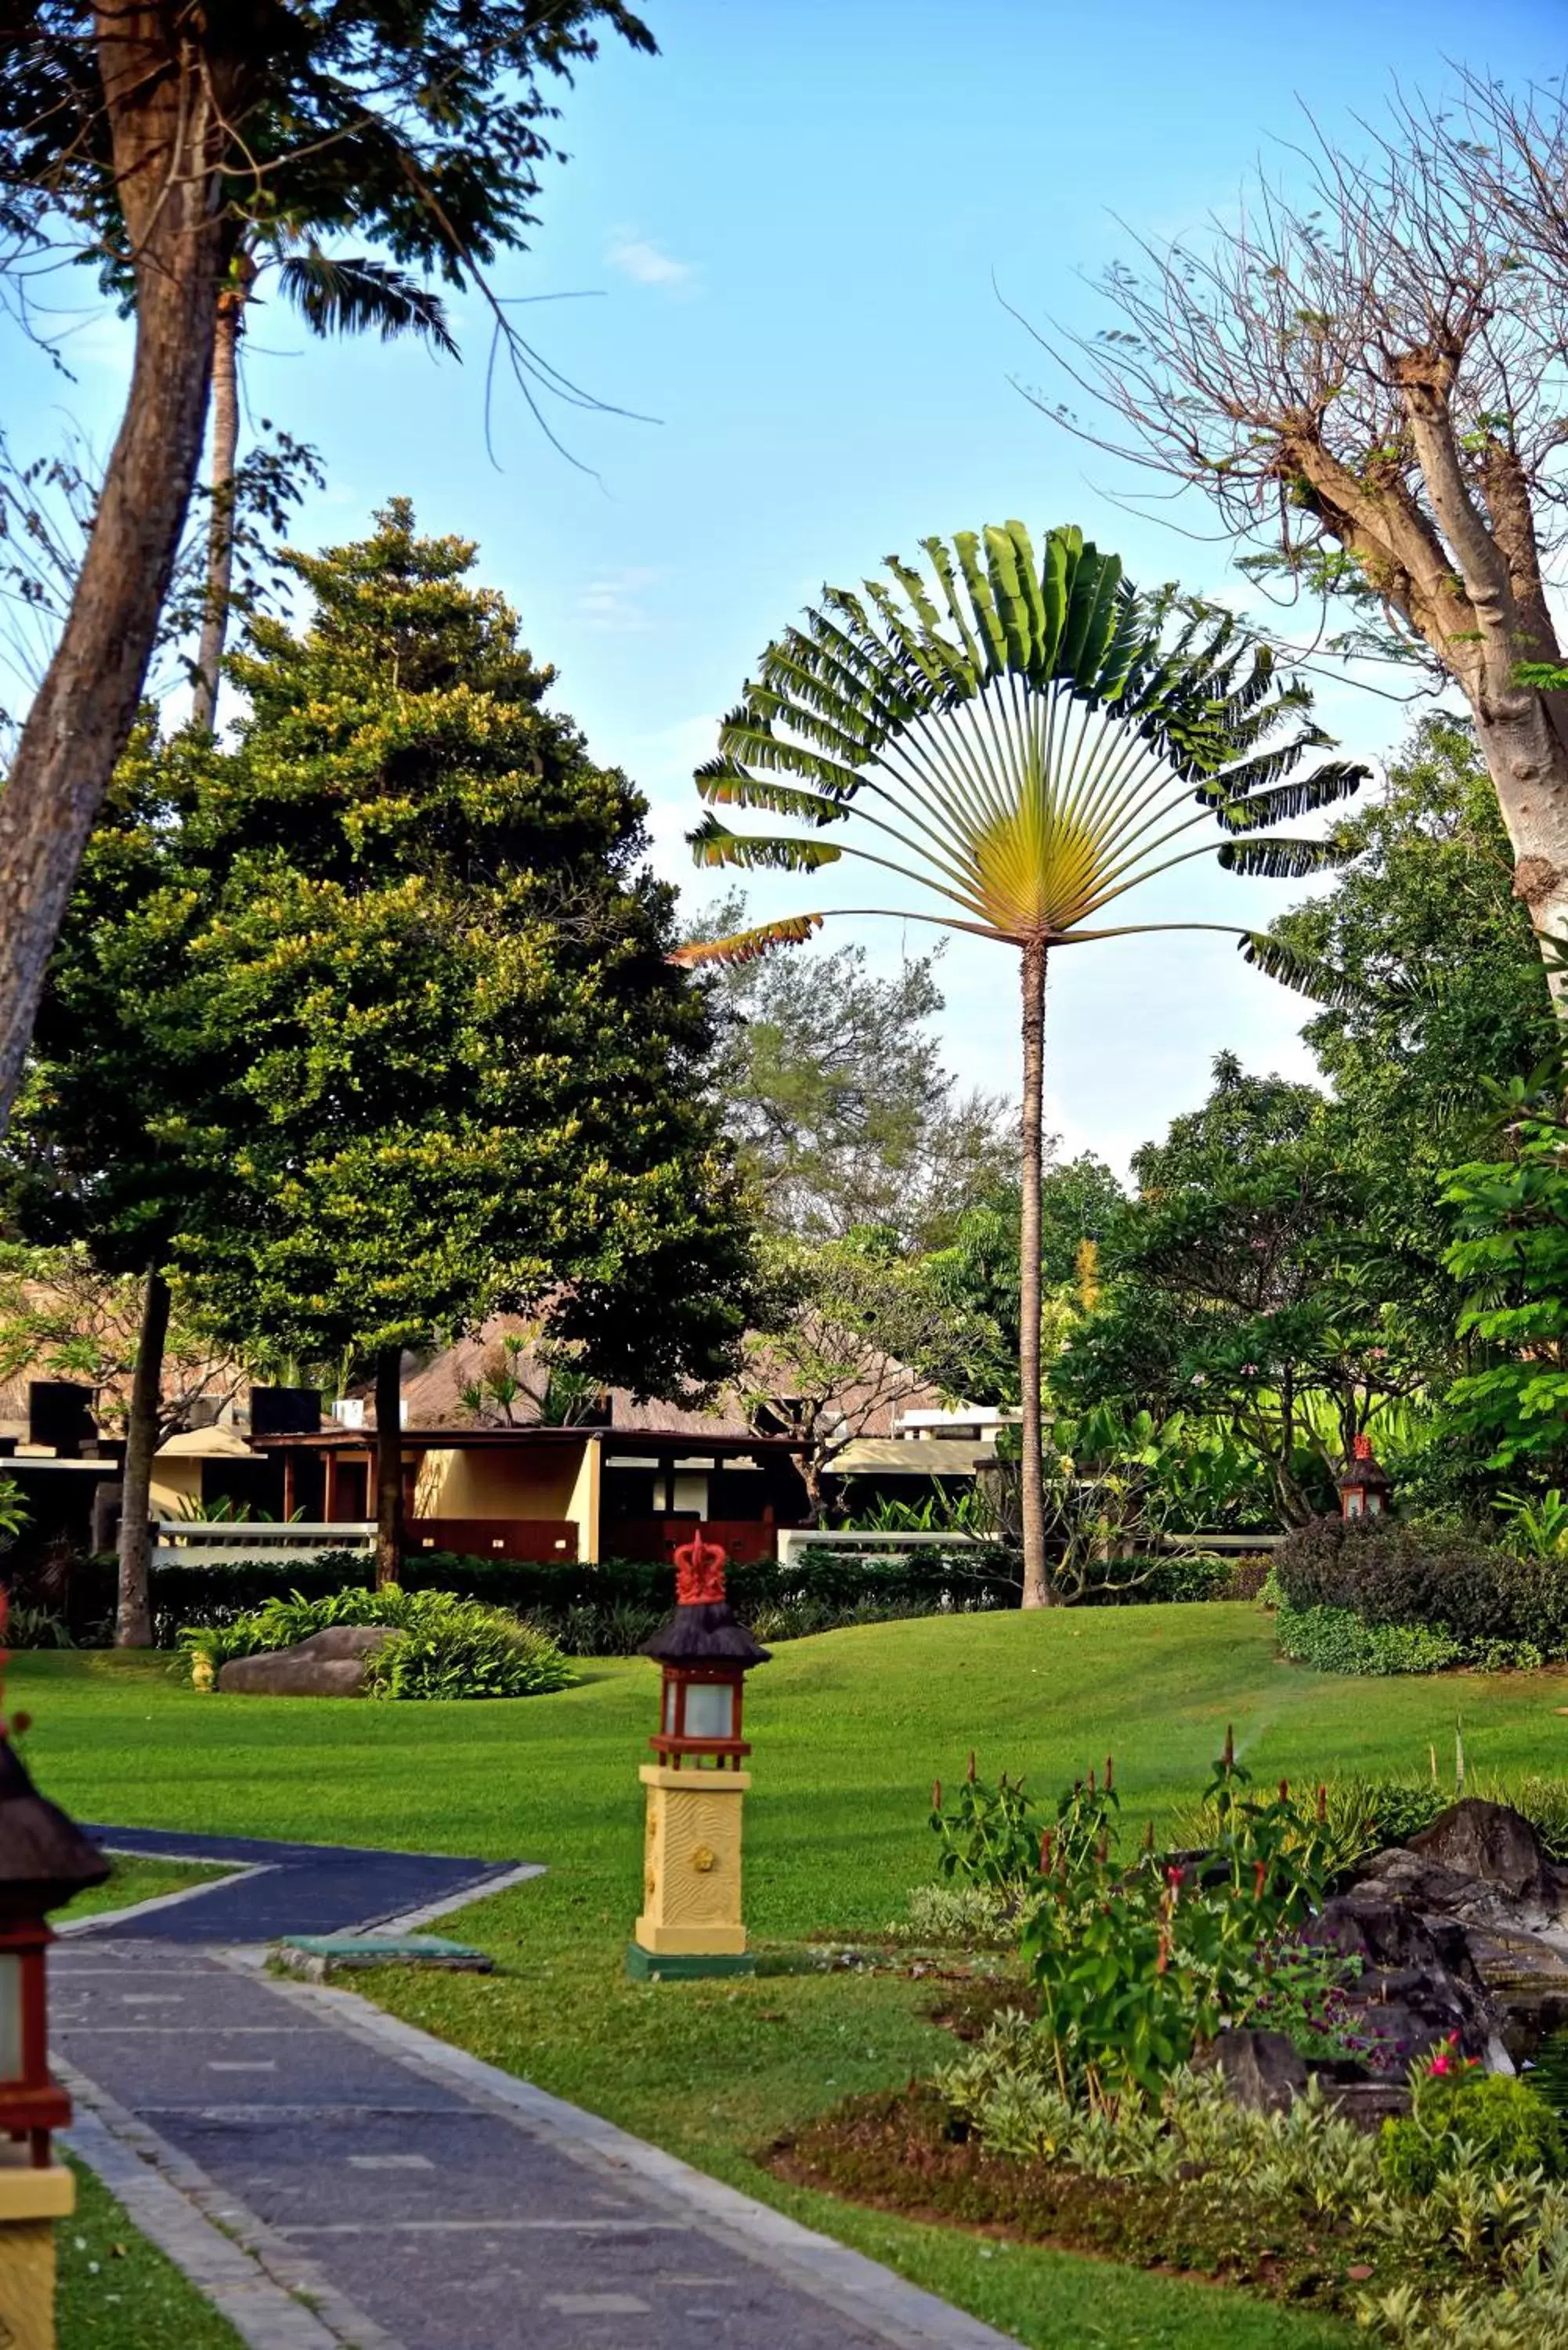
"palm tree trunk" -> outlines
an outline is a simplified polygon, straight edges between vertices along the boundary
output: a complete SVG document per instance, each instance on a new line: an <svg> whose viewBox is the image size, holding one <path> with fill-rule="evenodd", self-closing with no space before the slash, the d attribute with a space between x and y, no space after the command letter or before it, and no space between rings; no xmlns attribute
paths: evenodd
<svg viewBox="0 0 1568 2350"><path fill-rule="evenodd" d="M239 431L239 345L255 265L243 250L235 258L231 279L218 297L213 365L210 507L202 618L192 712L193 725L205 732L214 731L222 660L227 632L234 572L235 480Z"/></svg>
<svg viewBox="0 0 1568 2350"><path fill-rule="evenodd" d="M1043 1083L1047 949L1036 939L1024 945L1022 961L1022 1020L1023 1070L1022 1124L1022 1197L1020 1235L1020 1369L1022 1419L1021 1506L1023 1560L1023 1607L1032 1609L1054 1603L1046 1561L1042 1416L1041 1190L1043 1174Z"/></svg>
<svg viewBox="0 0 1568 2350"><path fill-rule="evenodd" d="M388 1347L377 1353L375 1369L375 1397L377 1429L376 1462L376 1508L377 1524L376 1584L378 1588L400 1583L404 1529L401 1413L401 1349Z"/></svg>
<svg viewBox="0 0 1568 2350"><path fill-rule="evenodd" d="M155 1267L148 1274L128 1420L119 1541L118 1601L115 1638L118 1646L144 1648L154 1645L150 1591L150 1486L161 1417L162 1371L170 1316L171 1295L168 1281Z"/></svg>

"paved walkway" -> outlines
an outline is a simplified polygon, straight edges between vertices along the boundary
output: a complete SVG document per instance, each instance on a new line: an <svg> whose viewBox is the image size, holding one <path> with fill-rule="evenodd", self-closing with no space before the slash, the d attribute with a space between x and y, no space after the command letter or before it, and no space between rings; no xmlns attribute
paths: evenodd
<svg viewBox="0 0 1568 2350"><path fill-rule="evenodd" d="M891 2274L600 2121L391 2019L355 1995L265 1977L253 1945L283 1930L323 1931L372 1925L507 1878L512 1871L446 1859L202 1839L148 1839L99 1829L105 1842L243 1860L258 1873L119 1925L84 1926L53 1960L53 2035L83 2112L77 2147L128 2200L132 2216L202 2281L255 2350L691 2350L693 2341L738 2350L1003 2350L1003 2338Z"/></svg>

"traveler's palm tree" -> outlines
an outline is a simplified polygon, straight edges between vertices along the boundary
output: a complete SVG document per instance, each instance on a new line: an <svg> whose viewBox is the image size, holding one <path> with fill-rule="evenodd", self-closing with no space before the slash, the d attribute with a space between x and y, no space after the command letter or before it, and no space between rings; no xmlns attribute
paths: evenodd
<svg viewBox="0 0 1568 2350"><path fill-rule="evenodd" d="M1226 928L1210 922L1122 922L1121 901L1141 883L1187 859L1211 855L1234 872L1298 877L1334 860L1332 842L1277 836L1264 827L1329 805L1356 789L1366 771L1337 760L1298 768L1332 742L1312 721L1307 689L1276 678L1272 654L1227 616L1180 604L1173 589L1143 596L1075 528L1052 530L1039 558L1022 524L921 541L930 573L889 557L890 580L833 591L769 647L696 784L711 807L754 809L803 821L810 829L784 836L740 833L713 813L690 836L699 865L813 872L848 857L918 886L934 904L919 918L1004 944L1020 953L1023 1042L1021 1377L1024 1605L1048 1601L1041 1442L1040 1194L1045 976L1051 951L1137 931ZM686 965L741 961L806 939L825 917L815 910L678 951ZM1316 975L1262 934L1237 932L1248 958L1284 979L1309 985ZM909 906L825 909L910 918ZM851 834L843 843L820 837L839 825ZM1191 844L1199 827L1221 837Z"/></svg>
<svg viewBox="0 0 1568 2350"><path fill-rule="evenodd" d="M192 722L208 732L214 726L221 665L232 607L236 466L239 433L239 349L247 315L263 272L275 267L280 289L312 333L324 338L334 334L376 332L382 340L415 334L450 356L459 356L439 296L405 272L372 257L335 255L324 250L305 223L275 218L253 225L242 238L218 298L214 344L208 545L202 623L195 666Z"/></svg>

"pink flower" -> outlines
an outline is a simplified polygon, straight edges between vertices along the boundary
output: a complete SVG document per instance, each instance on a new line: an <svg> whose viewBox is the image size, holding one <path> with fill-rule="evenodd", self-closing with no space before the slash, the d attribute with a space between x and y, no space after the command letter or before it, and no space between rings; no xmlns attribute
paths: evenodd
<svg viewBox="0 0 1568 2350"><path fill-rule="evenodd" d="M1432 2059L1428 2068L1431 2074L1438 2076L1447 2075L1451 2070L1450 2060L1447 2054L1440 2054Z"/></svg>

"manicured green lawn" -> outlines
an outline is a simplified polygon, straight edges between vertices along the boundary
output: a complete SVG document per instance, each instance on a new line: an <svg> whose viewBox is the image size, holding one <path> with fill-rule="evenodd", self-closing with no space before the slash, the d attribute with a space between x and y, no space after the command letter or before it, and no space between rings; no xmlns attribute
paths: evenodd
<svg viewBox="0 0 1568 2350"><path fill-rule="evenodd" d="M69 1915L72 1919L119 1910L214 1880L232 1872L222 1866L167 1861L130 1855L114 1855L110 1877L102 1885L78 1896L70 1907Z"/></svg>
<svg viewBox="0 0 1568 2350"><path fill-rule="evenodd" d="M77 2164L78 2208L74 2217L57 2227L57 2331L60 2350L239 2350L239 2336L167 2260L129 2225L122 2209L90 2172Z"/></svg>
<svg viewBox="0 0 1568 2350"><path fill-rule="evenodd" d="M599 2112L891 2263L1030 2343L1060 2350L1299 2350L1359 2339L1346 2330L1199 2286L916 2226L784 2188L753 2158L773 2137L844 2095L929 2071L953 2046L926 2018L936 1986L887 1976L764 1977L741 1985L633 1988L618 1971L639 1890L642 1742L653 1724L655 1672L642 1660L589 1662L575 1690L547 1699L464 1706L335 1704L197 1696L171 1681L162 1660L19 1655L10 1673L35 1719L27 1756L46 1791L86 1816L140 1825L391 1845L546 1862L547 1877L467 1911L460 1929L502 1960L495 1978L378 1978L378 1994L400 2012ZM1113 1752L1128 1820L1160 1819L1196 1793L1232 1721L1241 1754L1262 1775L1426 1768L1430 1743L1447 1769L1459 1711L1472 1769L1554 1772L1568 1748L1568 1674L1382 1682L1327 1680L1276 1660L1268 1621L1249 1607L1214 1606L913 1621L784 1645L747 1697L754 1783L748 1804L748 1919L759 1942L874 1934L931 1867L925 1818L932 1776L956 1777L974 1745L983 1770L1023 1770L1043 1792Z"/></svg>

